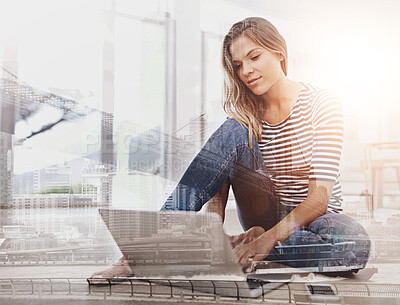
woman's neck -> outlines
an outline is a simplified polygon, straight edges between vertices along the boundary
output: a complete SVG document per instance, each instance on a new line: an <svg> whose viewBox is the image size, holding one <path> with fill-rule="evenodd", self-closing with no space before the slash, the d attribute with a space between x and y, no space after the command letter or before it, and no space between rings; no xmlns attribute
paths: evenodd
<svg viewBox="0 0 400 305"><path fill-rule="evenodd" d="M301 83L290 80L282 73L282 75L278 81L265 93L261 97L262 100L266 109L269 108L277 109L286 108L287 106L295 103L300 92L302 85Z"/></svg>
<svg viewBox="0 0 400 305"><path fill-rule="evenodd" d="M285 119L290 113L297 100L302 88L302 83L292 81L287 78L283 74L283 77L274 84L266 93L261 96L262 101L264 105L265 112L263 116L265 121L271 124L277 124Z"/></svg>

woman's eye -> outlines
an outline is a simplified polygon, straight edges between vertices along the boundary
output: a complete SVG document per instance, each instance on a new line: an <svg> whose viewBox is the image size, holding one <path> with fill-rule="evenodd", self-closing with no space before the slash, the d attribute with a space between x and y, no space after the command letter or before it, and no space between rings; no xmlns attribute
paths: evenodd
<svg viewBox="0 0 400 305"><path fill-rule="evenodd" d="M253 57L250 59L254 60L258 59L260 56L261 55L257 55Z"/></svg>
<svg viewBox="0 0 400 305"><path fill-rule="evenodd" d="M241 66L241 64L237 64L239 65L235 65L235 69L239 69Z"/></svg>

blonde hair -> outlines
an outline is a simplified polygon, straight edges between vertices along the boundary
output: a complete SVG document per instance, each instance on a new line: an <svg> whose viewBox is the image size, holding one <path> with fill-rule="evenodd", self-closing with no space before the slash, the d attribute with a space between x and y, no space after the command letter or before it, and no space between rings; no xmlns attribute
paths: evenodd
<svg viewBox="0 0 400 305"><path fill-rule="evenodd" d="M260 141L262 132L262 116L264 112L263 103L260 102L258 97L240 80L236 72L231 53L230 48L235 39L243 35L251 39L262 47L272 52L278 53L282 55L281 68L285 75L287 75L287 48L285 40L273 25L268 21L259 17L250 17L234 24L224 38L222 50L222 65L225 71L224 88L224 96L223 107L225 112L231 117L236 120L247 128L249 132L249 144L252 149L252 137L254 132L256 141Z"/></svg>

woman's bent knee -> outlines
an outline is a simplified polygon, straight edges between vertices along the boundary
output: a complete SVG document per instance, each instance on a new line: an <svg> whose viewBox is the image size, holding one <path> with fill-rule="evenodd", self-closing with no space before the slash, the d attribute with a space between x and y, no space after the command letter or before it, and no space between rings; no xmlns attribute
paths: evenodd
<svg viewBox="0 0 400 305"><path fill-rule="evenodd" d="M327 213L313 221L309 226L310 231L320 236L324 240L333 244L340 243L345 247L345 244L352 244L352 252L354 255L354 259L356 263L364 266L368 260L370 251L370 239L366 231L362 225L352 218L342 214Z"/></svg>
<svg viewBox="0 0 400 305"><path fill-rule="evenodd" d="M315 233L327 238L333 236L363 236L368 237L367 233L363 226L351 217L342 214L330 213L326 213L319 217L309 224L309 230Z"/></svg>
<svg viewBox="0 0 400 305"><path fill-rule="evenodd" d="M220 127L218 131L222 133L224 137L232 137L234 138L237 145L244 144L250 145L249 144L248 133L248 129L243 125L236 120L231 118L228 118ZM253 138L253 144L255 140Z"/></svg>

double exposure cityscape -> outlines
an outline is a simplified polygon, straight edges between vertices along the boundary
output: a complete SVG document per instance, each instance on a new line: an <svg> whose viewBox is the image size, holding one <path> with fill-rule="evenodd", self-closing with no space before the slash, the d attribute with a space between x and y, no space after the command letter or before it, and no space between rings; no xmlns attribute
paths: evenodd
<svg viewBox="0 0 400 305"><path fill-rule="evenodd" d="M400 42L399 1L339 1L178 0L28 1L0 1L0 304L125 304L132 301L141 304L199 303L204 304L400 304L400 138L398 77ZM334 91L340 98L343 110L344 132L340 162L340 180L343 213L360 224L368 234L363 236L355 232L332 238L333 230L322 236L318 242L311 242L308 235L299 234L289 242L280 239L273 249L274 257L265 255L256 263L256 252L243 266L234 239L244 232L242 215L237 207L234 184L226 193L223 218L211 208L213 199L199 211L177 211L170 203L171 195L188 167L210 137L228 117L222 106L224 79L221 61L223 39L233 23L250 16L259 16L272 22L285 38L288 46L288 78ZM200 198L186 194L193 202L202 202Z"/></svg>

